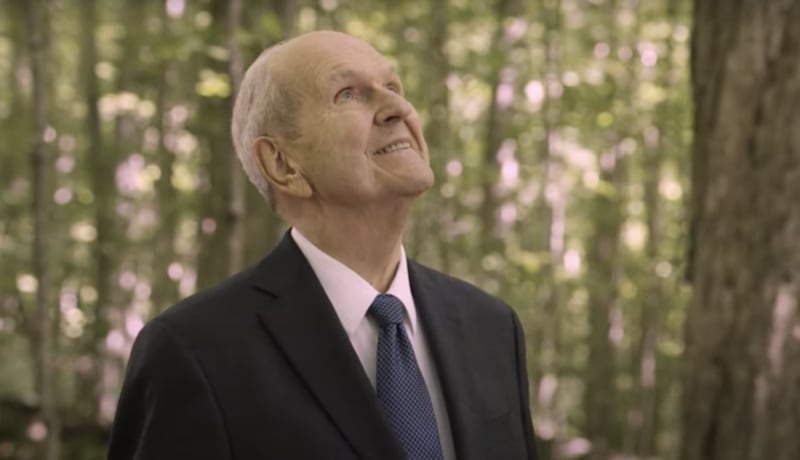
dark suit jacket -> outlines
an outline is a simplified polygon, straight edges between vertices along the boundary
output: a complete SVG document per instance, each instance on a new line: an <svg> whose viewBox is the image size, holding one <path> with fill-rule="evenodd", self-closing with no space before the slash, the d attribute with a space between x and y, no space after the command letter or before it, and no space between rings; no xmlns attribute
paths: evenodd
<svg viewBox="0 0 800 460"><path fill-rule="evenodd" d="M271 459L402 460L403 454L382 414L376 395L317 277L288 233L274 251L258 264L211 289L184 300L149 322L137 337L130 359L110 442L109 460L226 460ZM523 335L518 319L507 305L470 285L409 261L409 274L412 291L440 378L458 459L465 460L537 459L529 409Z"/></svg>

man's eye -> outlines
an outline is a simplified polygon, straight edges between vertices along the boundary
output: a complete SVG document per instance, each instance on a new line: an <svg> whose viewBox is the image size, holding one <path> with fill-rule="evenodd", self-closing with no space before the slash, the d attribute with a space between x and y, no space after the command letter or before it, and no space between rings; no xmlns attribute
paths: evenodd
<svg viewBox="0 0 800 460"><path fill-rule="evenodd" d="M340 103L347 102L356 99L356 94L354 88L345 88L337 93L335 97L335 102Z"/></svg>
<svg viewBox="0 0 800 460"><path fill-rule="evenodd" d="M387 89L398 94L402 94L402 91L401 86L395 83L390 83L386 85Z"/></svg>

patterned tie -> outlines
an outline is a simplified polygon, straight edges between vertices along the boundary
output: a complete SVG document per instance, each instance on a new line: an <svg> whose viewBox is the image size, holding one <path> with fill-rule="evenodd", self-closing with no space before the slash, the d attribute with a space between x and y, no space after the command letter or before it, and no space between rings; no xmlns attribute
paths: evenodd
<svg viewBox="0 0 800 460"><path fill-rule="evenodd" d="M408 460L441 460L443 456L436 421L430 396L416 361L413 349L403 325L403 304L399 299L389 294L379 294L372 303L368 312L380 325L380 329L377 350L377 394L384 412L397 437L404 449Z"/></svg>

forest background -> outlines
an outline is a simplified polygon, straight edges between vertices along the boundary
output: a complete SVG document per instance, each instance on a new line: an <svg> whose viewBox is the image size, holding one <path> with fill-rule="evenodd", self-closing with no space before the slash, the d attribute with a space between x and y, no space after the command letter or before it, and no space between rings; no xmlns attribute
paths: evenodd
<svg viewBox="0 0 800 460"><path fill-rule="evenodd" d="M396 62L408 95L422 117L438 182L419 202L404 240L410 257L476 284L516 307L526 331L532 411L544 459L795 460L800 457L800 361L800 134L800 33L800 2L791 0L571 0L398 0L1 0L0 11L0 459L103 459L129 349L143 323L181 298L213 284L264 256L286 229L247 182L234 154L229 133L230 109L245 67L267 46L307 30L336 29L362 37Z"/></svg>

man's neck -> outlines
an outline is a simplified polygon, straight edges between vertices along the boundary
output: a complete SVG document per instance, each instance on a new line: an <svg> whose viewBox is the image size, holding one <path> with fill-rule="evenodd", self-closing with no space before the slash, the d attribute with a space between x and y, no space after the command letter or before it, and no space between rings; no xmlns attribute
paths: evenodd
<svg viewBox="0 0 800 460"><path fill-rule="evenodd" d="M408 214L408 209L396 209L392 210L383 208L377 217L375 212L356 212L344 210L329 211L318 215L311 219L302 219L293 224L308 240L321 250L350 268L380 292L385 292L394 278L400 258L404 223Z"/></svg>

